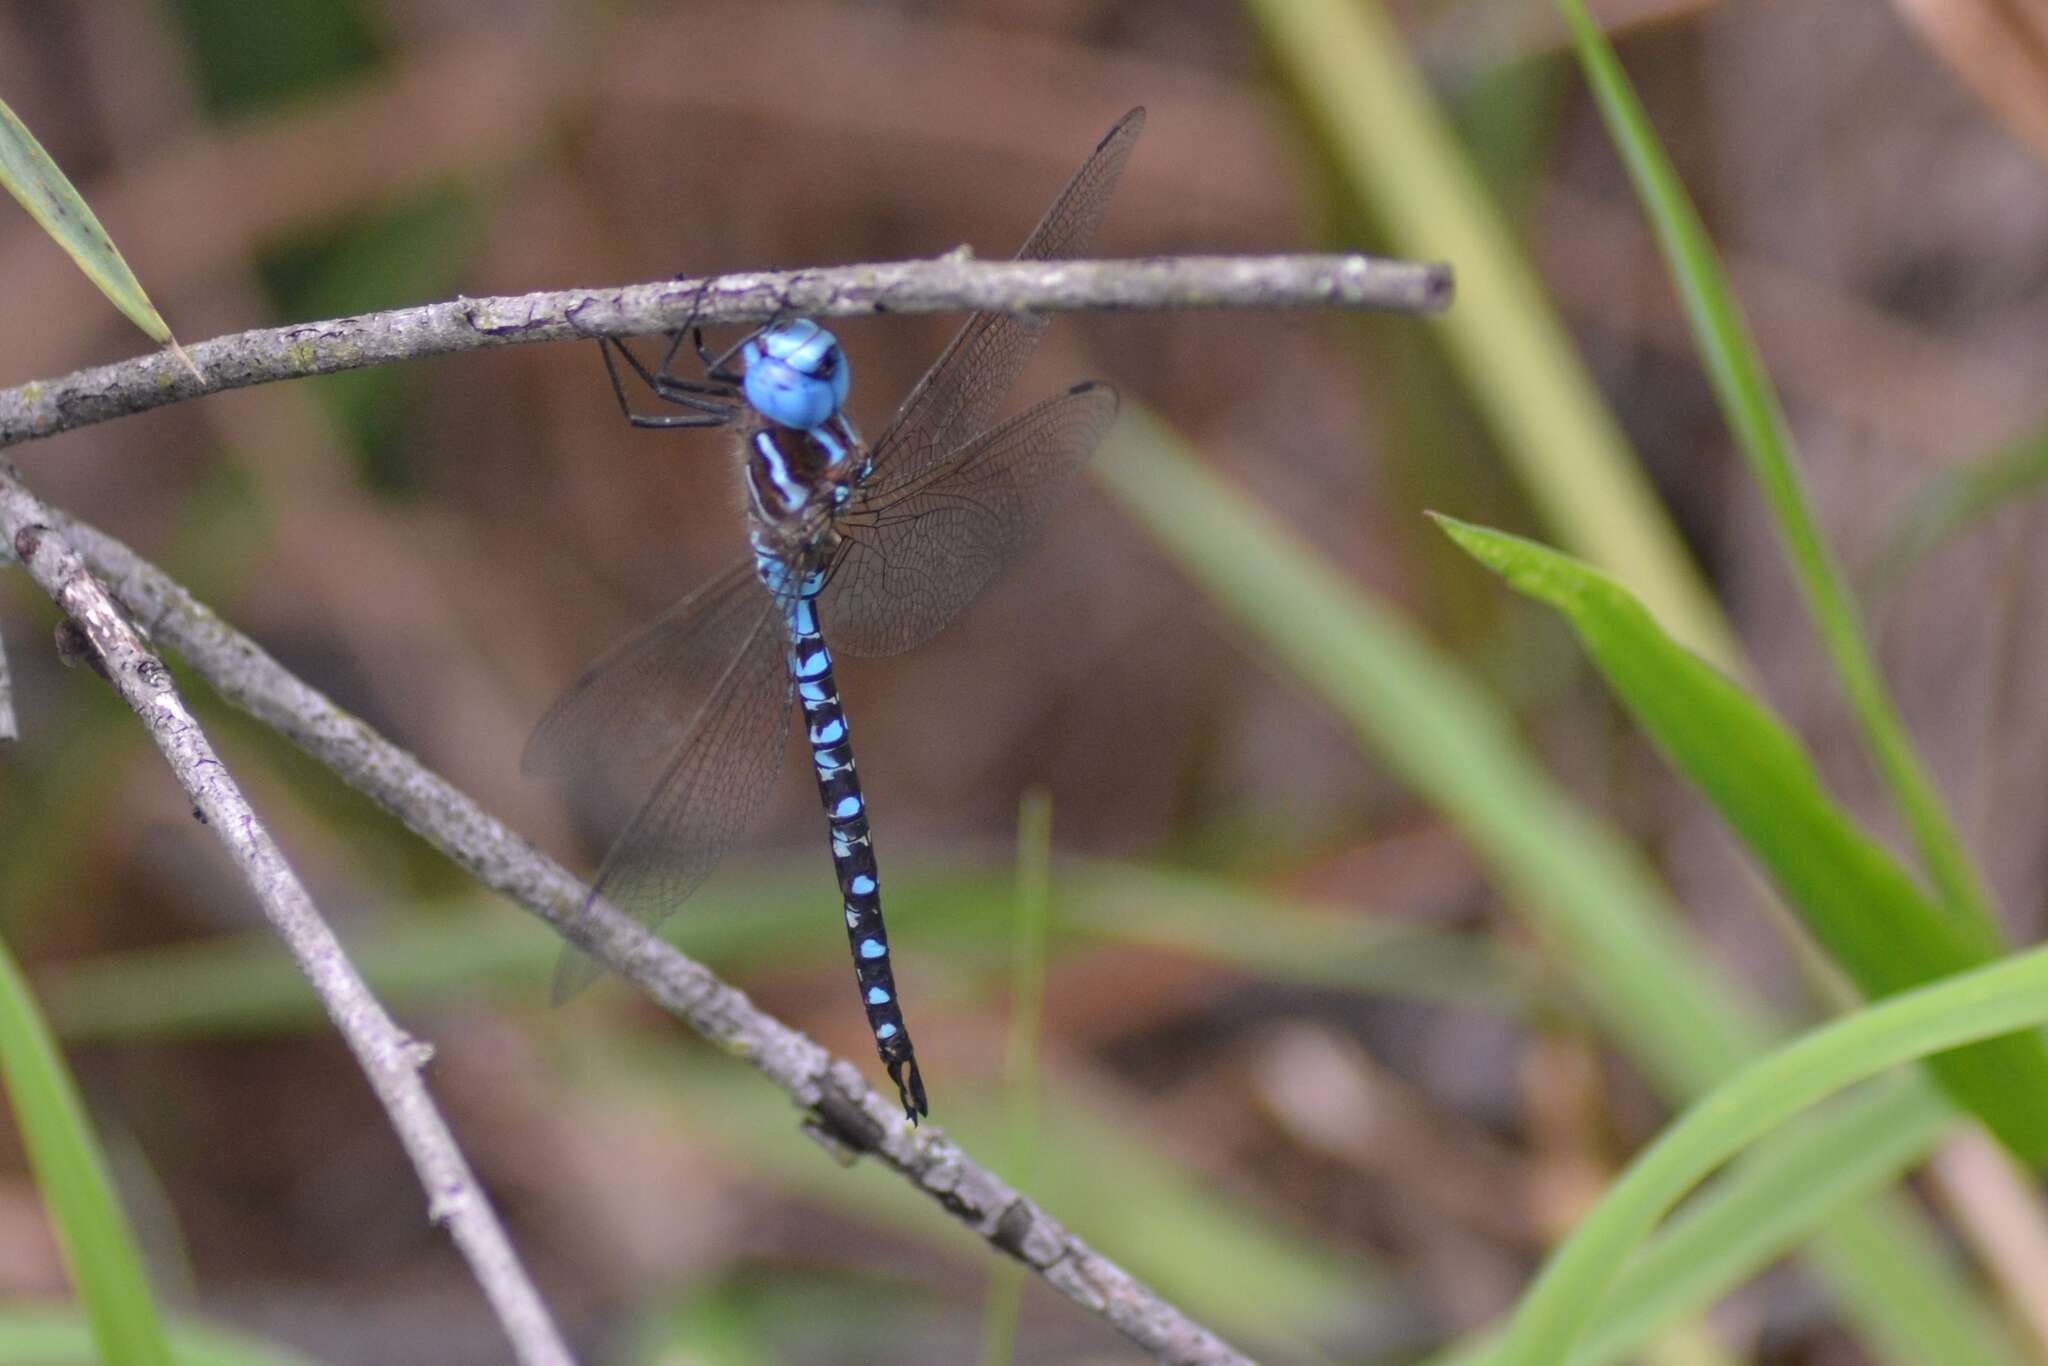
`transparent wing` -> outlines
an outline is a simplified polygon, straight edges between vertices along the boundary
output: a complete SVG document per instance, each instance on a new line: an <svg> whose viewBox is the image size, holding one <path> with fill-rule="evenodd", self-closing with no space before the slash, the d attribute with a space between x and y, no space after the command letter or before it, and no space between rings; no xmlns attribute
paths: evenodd
<svg viewBox="0 0 2048 1366"><path fill-rule="evenodd" d="M752 579L752 565L742 561L647 629L607 654L550 710L529 742L523 764L528 773L575 776L612 783L641 780L654 768L650 793L606 856L591 890L651 928L672 914L715 867L742 830L756 822L782 766L792 705L781 621L773 598ZM554 998L564 1000L602 973L594 959L567 947L555 973Z"/></svg>
<svg viewBox="0 0 2048 1366"><path fill-rule="evenodd" d="M820 600L820 617L840 651L857 656L889 655L915 646L949 623L1033 534L1115 417L1118 401L1114 389L1092 382L1046 400L961 447L944 463L893 489L864 488L837 524L844 540Z"/></svg>
<svg viewBox="0 0 2048 1366"><path fill-rule="evenodd" d="M947 460L958 447L989 424L1003 396L1015 382L1049 320L1043 316L985 312L974 314L905 400L873 447L875 467L869 481L885 489L910 483ZM1085 251L1100 224L1132 148L1144 125L1144 110L1137 107L1112 127L1053 203L1017 254L1019 260L1065 259Z"/></svg>
<svg viewBox="0 0 2048 1366"><path fill-rule="evenodd" d="M521 770L531 777L596 781L606 789L616 789L623 769L630 778L646 782L684 735L726 665L770 601L754 574L751 558L741 558L680 601L663 616L604 653L556 701L536 727L522 755Z"/></svg>

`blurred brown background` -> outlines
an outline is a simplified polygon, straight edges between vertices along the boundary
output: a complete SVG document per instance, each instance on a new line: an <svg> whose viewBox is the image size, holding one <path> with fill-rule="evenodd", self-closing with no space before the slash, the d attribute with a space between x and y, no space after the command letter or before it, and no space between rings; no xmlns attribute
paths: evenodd
<svg viewBox="0 0 2048 1366"><path fill-rule="evenodd" d="M82 188L182 339L424 301L717 271L1013 249L1103 128L1137 102L1151 115L1096 255L1370 247L1244 16L1230 3L343 4L44 0L0 6L0 91ZM279 657L552 852L588 868L603 839L516 770L525 732L592 655L737 553L743 537L724 439L627 431L590 347L532 346L239 392L69 434L13 453L39 494L137 546ZM390 946L405 1022L441 1049L430 1077L562 1318L597 1360L959 1360L976 1348L986 1256L880 1173L831 1169L752 1079L611 987L550 1013L546 938L302 758L201 698L227 757L345 937ZM968 864L992 909L963 929L945 906L894 913L900 969L940 1123L992 1106L1003 1051L1006 872L1020 792L1051 793L1057 850L1221 876L1348 914L1477 933L1507 925L1469 855L1295 684L1249 653L1122 516L1085 482L1042 542L952 629L914 655L840 668L886 871ZM1820 514L1850 570L1867 585L1927 481L2040 423L2048 187L2024 82L1956 33L1955 7L1818 3L1610 6L1625 59L1731 267L1798 430ZM1048 994L1047 1125L1104 1129L1156 1159L1170 1201L1212 1187L1255 1229L1320 1256L1355 1304L1257 1343L1277 1359L1393 1360L1500 1312L1593 1173L1653 1131L1659 1112L1627 1072L1572 1030L1533 1040L1495 1011L1394 1001L1118 945L1063 946ZM1717 953L1765 994L1797 1000L1797 976L1720 824L1645 751L1561 633L1442 546L1421 507L1543 534L1417 321L1182 313L1057 321L1016 400L1095 375L1157 411L1244 491L1452 650L1512 706L1561 781L1652 850ZM180 1023L176 988L153 1023L74 1025L74 1057L168 1298L337 1362L493 1362L504 1350L342 1048L284 1005ZM1400 19L1781 707L1864 815L1889 831L1753 487L1740 469L1621 171L1542 5L1404 5ZM49 606L10 575L0 607L25 738L0 760L0 933L80 1015L79 965L118 961L149 981L173 960L109 957L250 930L256 910L147 747L91 677L55 666ZM2044 876L2039 511L2019 501L1872 597L1887 670L2025 940L2038 934ZM806 909L760 943L740 906L703 912L745 942L713 966L840 1053L870 1062L833 924L814 796L792 777L733 886L770 874ZM0 224L0 384L18 384L144 349L51 244L19 214ZM1732 1321L1770 1362L1860 1361L1807 1283L1788 1272L1749 1292ZM959 320L847 323L856 419L875 430ZM13 1158L0 1185L0 1301L63 1293L33 1190ZM1023 1359L1125 1358L1122 1341L1035 1287L1026 1296ZM1270 1098L1292 1081L1322 1096L1338 1077L1372 1095L1383 1129L1321 1140ZM1184 1236L1164 1217L1122 1231L1136 1245ZM291 981L254 943L248 981ZM1500 952L1540 976L1511 927Z"/></svg>

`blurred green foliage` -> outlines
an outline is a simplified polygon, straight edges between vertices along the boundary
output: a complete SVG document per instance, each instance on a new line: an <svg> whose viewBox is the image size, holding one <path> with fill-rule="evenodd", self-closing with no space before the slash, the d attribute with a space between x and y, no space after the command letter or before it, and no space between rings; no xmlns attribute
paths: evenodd
<svg viewBox="0 0 2048 1366"><path fill-rule="evenodd" d="M171 0L173 11L183 27L191 63L208 110L219 117L250 116L283 101L301 99L369 73L381 58L374 28L362 6L353 0L268 0L254 5L239 0Z"/></svg>
<svg viewBox="0 0 2048 1366"><path fill-rule="evenodd" d="M1457 829L1549 956L1502 936L1432 931L1276 890L1305 849L1255 833L1258 813L1205 827L1145 863L1055 859L1045 943L1050 976L1094 953L1142 950L1279 992L1454 1007L1529 1027L1594 1034L1680 1104L1763 1050L1781 1026L1703 956L1669 892L1613 816L1586 808L1544 770L1507 704L1571 685L1583 663L1412 520L1421 614L1459 646L1451 658L1401 613L1316 555L1248 489L1210 474L1171 429L1133 417L1098 473L1267 662L1308 684L1357 742ZM1521 248L1560 128L1581 97L1569 62L1546 54L1483 72L1452 93L1446 121L1393 28L1375 8L1315 0L1247 0L1281 86L1317 142L1339 198L1326 209L1342 243L1369 229L1405 253L1454 257L1462 292L1448 320L1370 319L1359 374L1399 438L1384 473L1394 500L1582 537L1635 592L1657 584L1666 624L1735 672L1741 659ZM543 1042L571 1104L616 1092L660 1106L677 1142L714 1155L717 1174L929 1252L980 1267L985 1250L911 1191L875 1170L844 1173L795 1140L787 1102L723 1059L649 1031L618 990L559 1016L541 1010L553 936L462 881L423 845L273 736L200 696L195 707L249 769L343 848L389 909L351 925L353 950L385 999L424 1020L484 1003ZM1630 1270L1575 1362L1616 1360L1804 1245L1858 1336L1889 1361L2011 1362L2017 1355L1980 1287L1957 1270L1925 1216L1883 1194L1954 1125L1947 1101L1916 1075L1899 1077L1757 1147ZM1303 1358L1399 1316L1406 1273L1195 1166L1063 1076L1027 1076L1059 1122L1036 1126L1026 1161L994 1077L949 1078L945 1123L980 1156L1005 1151L1031 1193L1203 1319L1263 1350ZM764 1265L744 1259L634 1305L641 1359L774 1360L897 1337L905 1325L977 1312L971 1292L837 1265ZM69 1041L129 1045L187 1039L270 1040L323 1027L310 991L267 935L94 953L51 970L42 985ZM319 318L442 297L462 285L495 206L469 178L456 175L261 244L258 277L282 318ZM12 939L90 878L106 779L151 758L101 689L77 687L38 722L64 757L34 764L10 757L0 801L0 924ZM381 17L358 4L175 1L208 110L250 121L378 73L386 59ZM916 951L933 1013L994 1011L1014 949L1014 877L999 863L892 857L890 919ZM730 869L675 924L687 950L751 985L836 973L841 949L820 929L818 860ZM414 367L333 376L312 387L352 447L359 484L399 505L423 492ZM277 532L261 494L233 476L194 485L163 558L205 598L225 598L260 571ZM1926 492L1901 534L1901 563L1986 510L2031 493L2046 468L2036 441ZM1696 300L1717 287L1690 246L1677 278ZM1316 836L1350 838L1346 812Z"/></svg>

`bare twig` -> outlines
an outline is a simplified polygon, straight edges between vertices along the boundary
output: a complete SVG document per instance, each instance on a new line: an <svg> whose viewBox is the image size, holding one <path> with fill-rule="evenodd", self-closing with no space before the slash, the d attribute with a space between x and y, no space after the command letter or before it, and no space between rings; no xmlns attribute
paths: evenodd
<svg viewBox="0 0 2048 1366"><path fill-rule="evenodd" d="M829 1146L848 1153L872 1153L994 1246L1024 1262L1069 1299L1103 1318L1163 1361L1206 1365L1245 1362L1240 1354L1077 1237L930 1126L910 1129L897 1102L868 1088L859 1069L758 1009L742 994L617 910L600 902L587 920L579 916L586 885L498 822L469 797L288 671L128 547L83 524L60 517L56 524L155 639L174 649L229 702L276 729L485 883L534 911L708 1039L759 1069L810 1113L806 1126Z"/></svg>
<svg viewBox="0 0 2048 1366"><path fill-rule="evenodd" d="M0 391L0 447L227 389L513 343L640 335L677 329L694 318L706 324L755 323L788 312L826 318L989 309L1018 312L1191 309L1377 309L1419 313L1438 311L1451 300L1451 268L1355 255L1160 258L1123 261L977 261L958 253L936 260L732 275L625 286L470 299L230 335L190 346L188 354L207 378L200 382L173 357L160 352Z"/></svg>
<svg viewBox="0 0 2048 1366"><path fill-rule="evenodd" d="M50 511L0 461L0 534L82 637L87 657L139 716L193 804L193 816L211 829L227 849L358 1059L428 1193L430 1217L446 1226L480 1282L522 1364L568 1364L572 1358L419 1074L432 1049L400 1031L366 987L281 853L220 761L175 689L169 671L143 643L105 588L90 574Z"/></svg>
<svg viewBox="0 0 2048 1366"><path fill-rule="evenodd" d="M607 904L583 910L584 884L501 825L461 792L294 676L119 542L39 507L0 467L0 527L55 527L22 544L38 565L72 542L133 615L201 672L226 699L287 736L489 885L526 905L713 1042L758 1067L809 1112L806 1127L835 1150L874 1154L992 1244L1032 1267L1054 1287L1168 1362L1235 1363L1245 1358L1087 1245L932 1128L912 1130L855 1068L756 1008L747 998ZM229 388L497 345L669 331L689 323L749 323L792 312L822 317L959 310L1045 311L1184 308L1378 308L1427 313L1449 302L1449 268L1350 256L1168 259L1118 262L978 262L958 254L938 260L475 299L217 338L189 348L204 380L158 354L0 392L0 447ZM293 944L309 974L338 973L353 994L346 1005L322 992L385 1100L417 1166L511 1330L526 1324L503 1300L508 1284L525 1295L546 1345L560 1345L417 1079L418 1053L368 996L177 701L159 662L141 652L135 677L152 685L137 707L156 706L201 767L194 772L233 799L216 815L203 800L198 808L238 853L245 845L283 901L272 917L309 922L317 941ZM440 1146L422 1150L408 1126L425 1120ZM465 1215L492 1237L477 1243ZM79 568L65 582L92 583Z"/></svg>

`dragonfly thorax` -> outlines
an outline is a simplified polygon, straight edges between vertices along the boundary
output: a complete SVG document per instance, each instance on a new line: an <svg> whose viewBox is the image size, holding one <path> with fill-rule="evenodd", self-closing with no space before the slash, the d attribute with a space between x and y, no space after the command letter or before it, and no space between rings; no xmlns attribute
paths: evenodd
<svg viewBox="0 0 2048 1366"><path fill-rule="evenodd" d="M815 543L829 534L831 515L848 501L862 473L865 451L841 409L849 388L850 370L837 338L810 319L792 319L765 328L745 343L743 393L757 420L748 424L746 443L749 499L758 524L772 531L775 539L791 544Z"/></svg>
<svg viewBox="0 0 2048 1366"><path fill-rule="evenodd" d="M834 514L846 504L865 469L866 453L845 417L836 417L807 431L766 422L753 424L745 439L747 491L755 521L795 540L814 539L825 533Z"/></svg>
<svg viewBox="0 0 2048 1366"><path fill-rule="evenodd" d="M800 318L772 324L748 340L742 350L745 370L742 386L747 403L771 424L810 431L838 415L850 389L850 371L843 351L834 335L810 319Z"/></svg>

